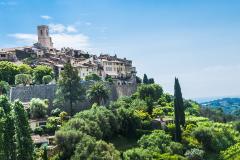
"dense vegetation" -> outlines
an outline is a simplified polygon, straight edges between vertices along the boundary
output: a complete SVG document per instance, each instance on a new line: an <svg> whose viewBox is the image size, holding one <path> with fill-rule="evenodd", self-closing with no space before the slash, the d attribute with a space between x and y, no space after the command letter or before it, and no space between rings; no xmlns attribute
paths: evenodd
<svg viewBox="0 0 240 160"><path fill-rule="evenodd" d="M183 99L179 80L175 78L174 96L170 95L164 92L161 86L155 83L153 78L148 79L146 74L142 80L138 77L138 87L136 92L130 97L123 97L113 102L108 102L109 95L109 91L104 82L95 75L91 75L86 79L92 83L87 90L84 90L76 71L69 62L67 63L57 82L58 87L55 106L67 105L71 110L68 114L57 107L48 113L48 100L32 99L29 108L25 110L22 104L18 101L10 103L5 95L0 97L0 159L13 160L17 159L32 160L32 159L43 160L49 159L54 160L77 160L81 159L108 160L116 160L120 159L127 160L202 160L206 159L215 160L236 160L240 158L240 121L230 117L221 112L207 108L203 108L194 101ZM0 70L0 94L7 94L9 85L18 84L20 80L24 86L28 82L30 74L32 83L46 83L50 81L52 77L52 70L43 66L32 68L26 65L18 66L8 63L2 62L9 66L4 69ZM44 135L42 134L54 135L57 146L52 154L47 154L48 147L44 146L34 146L31 139L31 134ZM71 106L85 98L87 98L93 104L89 109L76 113ZM28 122L28 118L47 118L46 125L37 127L32 132ZM5 78L4 74L14 71L14 75L9 75ZM109 77L108 82L112 82Z"/></svg>

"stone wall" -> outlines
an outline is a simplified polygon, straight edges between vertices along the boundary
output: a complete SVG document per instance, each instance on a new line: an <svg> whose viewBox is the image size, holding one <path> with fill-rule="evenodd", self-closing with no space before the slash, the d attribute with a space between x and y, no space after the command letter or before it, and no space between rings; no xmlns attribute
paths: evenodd
<svg viewBox="0 0 240 160"><path fill-rule="evenodd" d="M10 90L10 100L13 101L17 99L18 99L23 102L28 102L33 98L48 99L50 103L49 111L53 109L53 107L52 103L54 99L56 90L56 84L49 84L47 85L38 85L22 86L12 87ZM135 92L137 88L137 84L116 85L118 84L108 84L107 86L109 87L110 93L109 100L112 101L124 96L130 96ZM86 100L84 101L79 103L74 106L74 110L77 112L84 109L88 108L91 104ZM66 104L65 106L58 107L66 111L70 111ZM87 87L89 84L84 85Z"/></svg>

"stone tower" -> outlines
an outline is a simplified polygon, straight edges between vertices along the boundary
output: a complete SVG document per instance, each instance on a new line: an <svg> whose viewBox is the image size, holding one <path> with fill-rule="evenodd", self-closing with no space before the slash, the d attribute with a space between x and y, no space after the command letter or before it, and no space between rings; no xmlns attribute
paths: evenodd
<svg viewBox="0 0 240 160"><path fill-rule="evenodd" d="M42 45L40 46L50 49L54 48L53 47L53 45L51 37L49 35L49 27L46 25L41 25L37 27L38 33L38 43Z"/></svg>

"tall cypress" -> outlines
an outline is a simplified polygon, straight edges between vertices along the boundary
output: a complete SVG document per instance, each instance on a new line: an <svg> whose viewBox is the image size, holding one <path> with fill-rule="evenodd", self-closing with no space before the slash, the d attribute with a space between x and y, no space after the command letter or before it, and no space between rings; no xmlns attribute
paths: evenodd
<svg viewBox="0 0 240 160"><path fill-rule="evenodd" d="M175 79L174 92L174 109L175 119L176 133L175 140L178 142L182 141L181 140L181 126L179 125L185 126L185 117L183 101L181 90L180 83L179 85L179 81L176 77Z"/></svg>
<svg viewBox="0 0 240 160"><path fill-rule="evenodd" d="M4 118L5 114L4 116L4 111L0 106L0 159L4 159L3 160L7 158L5 158L4 149L3 143L4 139L3 141L4 130L5 116Z"/></svg>
<svg viewBox="0 0 240 160"><path fill-rule="evenodd" d="M179 82L179 81L176 77L175 82L175 96L176 104L178 105L180 117L180 123L184 128L185 124L185 112L183 111L185 111L182 95L181 88Z"/></svg>
<svg viewBox="0 0 240 160"><path fill-rule="evenodd" d="M148 80L149 82L147 75L145 73L143 79L143 84L148 84Z"/></svg>
<svg viewBox="0 0 240 160"><path fill-rule="evenodd" d="M19 101L15 101L14 104L15 117L16 131L17 149L17 159L22 160L32 160L33 158L33 143L31 137L31 131L26 111L24 110L24 106Z"/></svg>
<svg viewBox="0 0 240 160"><path fill-rule="evenodd" d="M2 95L1 97L0 95L0 107L3 109L4 113L3 117L2 117L4 121L2 128L3 133L2 135L3 139L2 143L4 156L3 159L6 160L16 160L16 149L15 132L14 119L11 109L12 111L11 105L8 101L7 97Z"/></svg>

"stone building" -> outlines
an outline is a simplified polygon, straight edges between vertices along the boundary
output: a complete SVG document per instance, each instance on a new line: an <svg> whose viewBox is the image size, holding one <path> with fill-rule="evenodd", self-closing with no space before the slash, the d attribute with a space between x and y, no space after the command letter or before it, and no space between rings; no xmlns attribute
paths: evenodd
<svg viewBox="0 0 240 160"><path fill-rule="evenodd" d="M1 49L0 52L0 60L3 61L15 61L16 60L16 56L15 52L11 50L7 50Z"/></svg>
<svg viewBox="0 0 240 160"><path fill-rule="evenodd" d="M38 45L39 43L42 47L46 48L51 49L53 48L53 43L51 37L49 35L49 27L45 25L41 25L37 27L38 37Z"/></svg>
<svg viewBox="0 0 240 160"><path fill-rule="evenodd" d="M101 54L98 58L99 61L102 66L103 70L103 77L105 77L108 75L112 77L114 79L119 79L123 80L130 79L135 76L136 76L136 68L132 66L132 61L125 58L122 59L117 57L117 55L113 56L111 56L107 54Z"/></svg>

